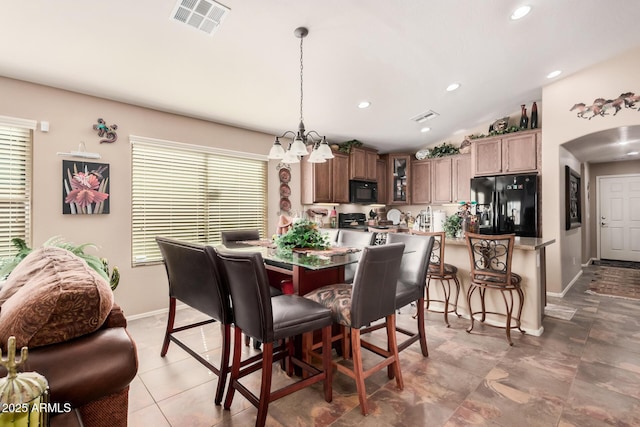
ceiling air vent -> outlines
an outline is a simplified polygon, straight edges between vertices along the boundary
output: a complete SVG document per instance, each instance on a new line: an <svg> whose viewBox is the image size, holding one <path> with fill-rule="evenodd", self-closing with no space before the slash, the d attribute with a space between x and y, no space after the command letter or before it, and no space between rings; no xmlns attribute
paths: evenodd
<svg viewBox="0 0 640 427"><path fill-rule="evenodd" d="M440 114L432 110L429 110L416 116L410 119L418 123L422 123L439 115Z"/></svg>
<svg viewBox="0 0 640 427"><path fill-rule="evenodd" d="M178 0L170 18L211 35L215 32L227 14L231 10L227 7L212 0Z"/></svg>

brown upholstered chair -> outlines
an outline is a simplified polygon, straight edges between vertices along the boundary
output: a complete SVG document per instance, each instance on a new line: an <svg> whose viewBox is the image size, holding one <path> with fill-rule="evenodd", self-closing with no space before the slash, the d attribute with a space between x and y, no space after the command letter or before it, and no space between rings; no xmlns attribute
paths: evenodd
<svg viewBox="0 0 640 427"><path fill-rule="evenodd" d="M515 239L515 234L499 235L486 235L467 233L465 237L469 252L470 260L471 281L467 294L467 301L470 313L470 325L466 332L471 332L474 326L475 315L480 315L480 321L485 322L487 314L495 315L506 318L505 326L487 323L487 325L506 329L506 337L509 345L513 345L511 338L511 329L518 329L522 334L526 333L521 328L521 317L524 301L524 295L521 285L521 277L511 271L512 256ZM500 291L505 304L506 313L486 311L485 298L486 290L495 291ZM481 303L481 310L473 311L471 302L473 294L477 289ZM514 313L515 304L513 292L517 294L518 302L518 310Z"/></svg>
<svg viewBox="0 0 640 427"><path fill-rule="evenodd" d="M221 231L221 236L222 244L226 246L230 243L235 242L247 241L252 240L259 240L260 238L259 229L243 229L241 230L231 230Z"/></svg>
<svg viewBox="0 0 640 427"><path fill-rule="evenodd" d="M395 304L396 310L415 302L417 306L417 333L397 326L396 331L410 337L398 344L398 351L404 350L416 341L420 342L421 350L424 357L428 357L428 352L424 318L425 303L424 296L427 272L434 239L430 236L411 235L406 233L390 233L387 237L387 244L398 243L403 243L405 247L402 259L395 297ZM384 324L376 324L362 330L361 334L381 328Z"/></svg>
<svg viewBox="0 0 640 427"><path fill-rule="evenodd" d="M269 403L319 381L324 381L324 396L327 403L332 400L332 378L330 341L332 320L331 311L323 306L305 298L295 295L280 295L271 298L267 275L261 254L257 253L236 253L217 249L217 262L220 267L223 282L228 286L232 303L235 327L233 360L230 383L224 405L225 410L230 408L236 390L258 408L256 426L265 425ZM323 369L319 370L313 366L294 356L293 336L307 335L306 340L310 340L309 336L317 329L322 329L323 353ZM284 359L287 363L287 371L291 375L294 364L310 375L304 375L302 380L286 386L278 390L271 391L271 385L273 362ZM242 361L241 332L264 343L262 353ZM260 369L262 370L262 380L258 397L240 382L241 378ZM274 346L274 341L283 343Z"/></svg>
<svg viewBox="0 0 640 427"><path fill-rule="evenodd" d="M349 328L353 359L353 370L343 364L333 363L339 372L344 373L355 380L362 414L366 415L369 411L364 380L375 372L389 366L393 369L397 387L403 390L403 382L400 366L395 331L396 290L404 248L403 242L385 245L365 247L357 267L353 285L343 283L325 286L309 293L305 297L322 304L330 308L334 322ZM361 329L384 317L388 341L387 350L361 339ZM361 348L363 347L381 356L385 359L366 371L363 367Z"/></svg>
<svg viewBox="0 0 640 427"><path fill-rule="evenodd" d="M426 295L425 300L427 310L444 314L444 319L445 323L449 328L448 314L453 313L460 317L460 315L457 310L460 290L460 283L457 277L457 267L444 262L445 250L445 232L428 232L419 234L434 237L434 242L427 275ZM437 281L441 284L443 295L443 299L435 299L430 297L431 281ZM436 302L444 304L442 310L432 308L430 306L432 302Z"/></svg>
<svg viewBox="0 0 640 427"><path fill-rule="evenodd" d="M230 307L229 296L222 287L216 265L211 254L207 254L205 246L188 243L162 237L155 237L163 257L169 282L169 312L161 356L165 356L168 350L170 342L174 342L180 347L219 377L214 403L220 404L222 400L226 379L229 369L230 343L230 329L232 321L232 315ZM216 321L220 322L222 338L221 360L217 368L173 334L178 332L202 326ZM178 300L207 315L210 319L191 324L175 327L176 304ZM213 249L208 247L209 252Z"/></svg>
<svg viewBox="0 0 640 427"><path fill-rule="evenodd" d="M346 229L340 229L336 242L336 246L345 247L352 247L362 249L367 246L373 245L375 241L375 233L358 231ZM344 267L344 282L349 284L353 282L357 264L349 264Z"/></svg>

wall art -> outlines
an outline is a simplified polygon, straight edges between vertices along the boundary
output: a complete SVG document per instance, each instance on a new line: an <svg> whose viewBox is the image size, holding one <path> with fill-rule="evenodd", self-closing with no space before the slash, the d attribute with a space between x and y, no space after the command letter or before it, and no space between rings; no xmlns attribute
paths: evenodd
<svg viewBox="0 0 640 427"><path fill-rule="evenodd" d="M627 92L620 94L616 99L602 98L596 98L590 106L582 102L574 104L569 111L575 111L578 118L588 119L590 120L595 117L603 117L610 114L609 112L612 108L614 111L612 115L613 116L617 115L623 108L633 110L637 107L636 103L640 100L640 95L637 95L633 92ZM640 107L638 107L636 111L640 111Z"/></svg>
<svg viewBox="0 0 640 427"><path fill-rule="evenodd" d="M115 124L111 125L112 126L107 126L106 122L101 118L97 118L97 124L93 124L93 129L97 131L99 137L104 138L99 141L101 143L114 143L117 139L117 135L116 131L119 127Z"/></svg>
<svg viewBox="0 0 640 427"><path fill-rule="evenodd" d="M565 198L566 220L566 230L576 228L581 226L581 180L580 175L568 166L565 166Z"/></svg>
<svg viewBox="0 0 640 427"><path fill-rule="evenodd" d="M63 187L62 203L63 205L63 214L108 214L110 205L109 196L109 164L78 161L63 160L63 171L62 175Z"/></svg>

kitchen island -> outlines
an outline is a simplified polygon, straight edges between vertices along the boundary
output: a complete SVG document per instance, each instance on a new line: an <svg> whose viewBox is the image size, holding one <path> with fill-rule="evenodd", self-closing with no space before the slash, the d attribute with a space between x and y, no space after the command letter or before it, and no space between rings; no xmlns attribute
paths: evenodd
<svg viewBox="0 0 640 427"><path fill-rule="evenodd" d="M532 335L538 336L542 334L544 329L542 323L546 301L546 258L545 247L555 243L555 239L516 237L512 262L512 272L522 276L522 287L525 297L521 321L523 330ZM460 297L458 301L458 312L468 319L469 310L466 299L466 293L469 287L470 275L470 262L468 249L464 238L446 238L445 249L445 262L458 267L458 275L461 285ZM487 311L493 311L504 312L504 303L499 292L486 292ZM438 283L432 282L430 292L434 299L442 299L442 289ZM489 314L485 323L504 325L504 319L493 318ZM472 303L477 308L480 303L475 294Z"/></svg>

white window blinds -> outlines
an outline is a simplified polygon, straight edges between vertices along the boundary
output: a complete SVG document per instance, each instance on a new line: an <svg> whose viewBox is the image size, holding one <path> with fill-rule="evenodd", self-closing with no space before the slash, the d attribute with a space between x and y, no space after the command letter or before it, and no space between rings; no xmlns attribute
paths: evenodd
<svg viewBox="0 0 640 427"><path fill-rule="evenodd" d="M35 129L36 121L16 119L0 116L0 257L15 256L16 250L10 240L14 238L22 238L31 246L31 192L32 170L32 139L31 130Z"/></svg>
<svg viewBox="0 0 640 427"><path fill-rule="evenodd" d="M267 215L267 162L252 155L220 151L205 147L174 143L132 136L132 245L133 265L158 262L162 259L155 240L156 235L197 243L214 245L221 243L220 232L224 230L243 229L259 229L262 236L266 235Z"/></svg>

